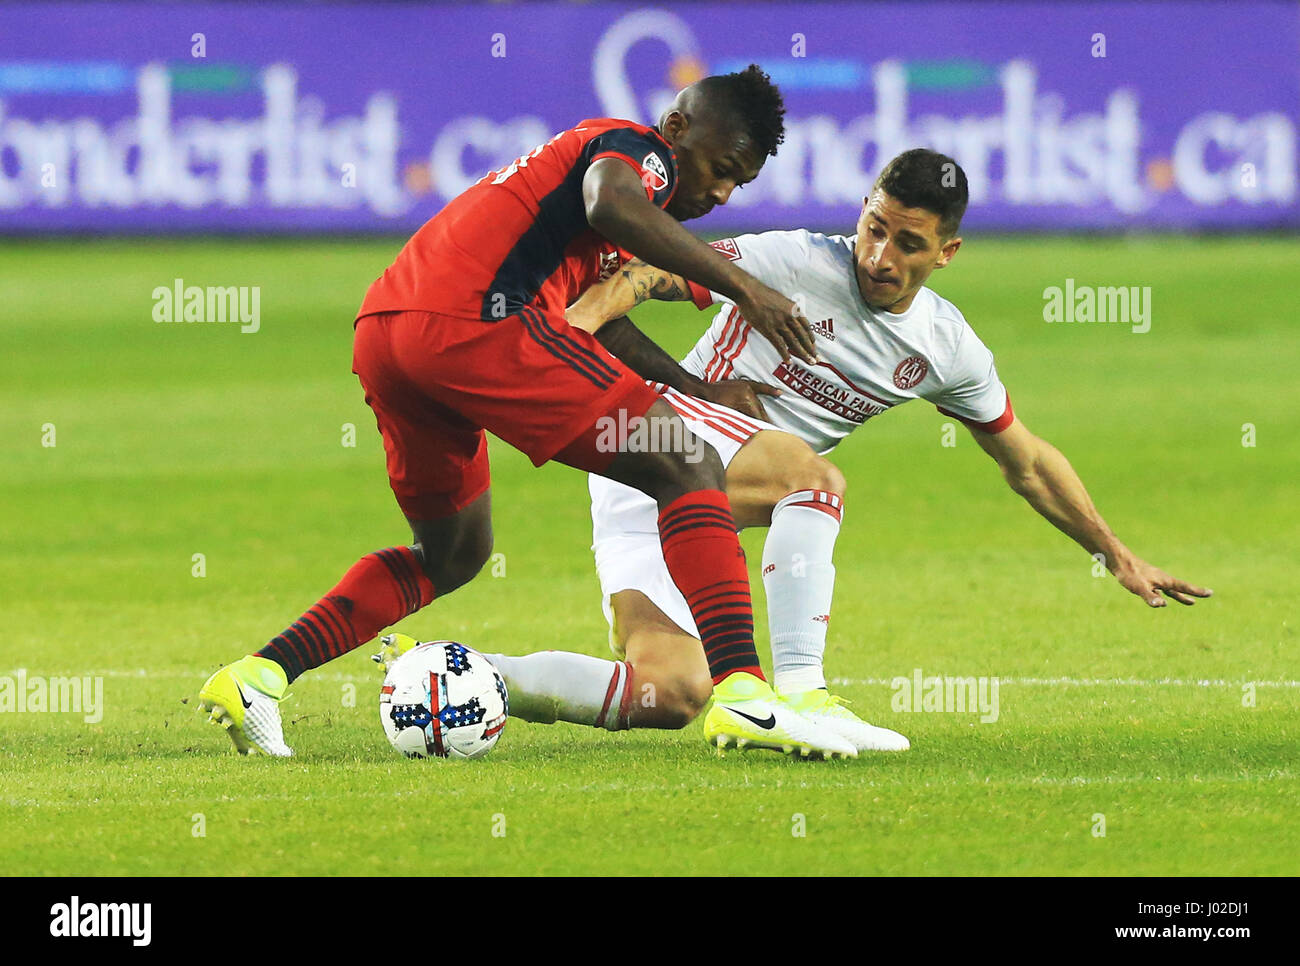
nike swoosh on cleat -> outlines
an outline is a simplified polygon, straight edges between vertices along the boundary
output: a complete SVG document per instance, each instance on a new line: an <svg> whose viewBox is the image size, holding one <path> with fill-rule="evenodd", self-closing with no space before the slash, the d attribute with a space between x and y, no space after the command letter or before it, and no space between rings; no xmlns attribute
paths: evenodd
<svg viewBox="0 0 1300 966"><path fill-rule="evenodd" d="M760 719L727 706L727 710L744 718L750 721L760 728L770 730L775 726L776 722L775 715L771 714L765 719Z"/></svg>
<svg viewBox="0 0 1300 966"><path fill-rule="evenodd" d="M251 707L251 702L248 702L244 696L242 690L236 682L236 688L244 708L247 709Z"/></svg>

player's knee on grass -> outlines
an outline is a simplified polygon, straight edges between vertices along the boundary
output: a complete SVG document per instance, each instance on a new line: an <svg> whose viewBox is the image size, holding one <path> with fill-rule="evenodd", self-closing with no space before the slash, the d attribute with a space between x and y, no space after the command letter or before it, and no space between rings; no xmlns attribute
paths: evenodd
<svg viewBox="0 0 1300 966"><path fill-rule="evenodd" d="M704 710L712 695L713 689L712 679L706 674L679 675L673 679L671 689L671 711L677 728L685 727L697 718Z"/></svg>
<svg viewBox="0 0 1300 966"><path fill-rule="evenodd" d="M713 685L706 666L704 670L661 663L648 663L644 668L634 663L635 687L632 721L633 727L653 727L667 729L681 729L690 724L703 710L711 696Z"/></svg>
<svg viewBox="0 0 1300 966"><path fill-rule="evenodd" d="M615 636L633 667L634 684L632 726L672 729L684 728L700 714L712 694L713 684L701 642L674 623L641 591L629 589L613 593L611 600Z"/></svg>

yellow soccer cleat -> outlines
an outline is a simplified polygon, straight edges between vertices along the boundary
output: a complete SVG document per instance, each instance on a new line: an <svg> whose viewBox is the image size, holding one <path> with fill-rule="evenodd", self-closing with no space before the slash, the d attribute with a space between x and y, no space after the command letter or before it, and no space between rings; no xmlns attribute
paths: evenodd
<svg viewBox="0 0 1300 966"><path fill-rule="evenodd" d="M276 757L290 757L293 753L284 740L282 723L278 705L285 697L288 685L284 670L275 661L250 655L220 669L209 678L199 693L201 710L210 712L209 721L224 727L240 755L249 755L257 752Z"/></svg>
<svg viewBox="0 0 1300 966"><path fill-rule="evenodd" d="M738 671L715 686L712 706L705 717L704 732L706 741L721 754L727 748L764 748L802 757L832 758L836 756L857 757L857 751L853 744L839 735L805 717L778 696L766 682L752 674Z"/></svg>
<svg viewBox="0 0 1300 966"><path fill-rule="evenodd" d="M397 633L390 633L380 638L381 647L379 652L371 656L372 660L377 663L386 674L395 660L420 643L408 635Z"/></svg>

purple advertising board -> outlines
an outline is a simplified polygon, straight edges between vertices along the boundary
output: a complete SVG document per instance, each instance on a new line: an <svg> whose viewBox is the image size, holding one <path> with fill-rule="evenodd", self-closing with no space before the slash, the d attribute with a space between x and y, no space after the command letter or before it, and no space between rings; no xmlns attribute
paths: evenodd
<svg viewBox="0 0 1300 966"><path fill-rule="evenodd" d="M692 227L714 233L795 225L850 230L871 179L890 156L919 144L950 152L966 169L973 194L966 227L1010 230L1236 229L1298 226L1297 131L1300 127L1300 6L1295 3L708 3L666 6L548 3L504 6L103 4L17 4L0 7L0 231L410 231L472 182L588 116L615 116L653 124L676 91L698 77L760 63L782 87L788 108L786 141L755 182Z"/></svg>

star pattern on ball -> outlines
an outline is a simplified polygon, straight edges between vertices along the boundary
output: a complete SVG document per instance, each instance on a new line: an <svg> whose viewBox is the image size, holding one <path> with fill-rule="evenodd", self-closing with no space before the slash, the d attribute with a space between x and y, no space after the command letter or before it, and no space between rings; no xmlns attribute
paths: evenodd
<svg viewBox="0 0 1300 966"><path fill-rule="evenodd" d="M482 721L485 715L485 710L478 698L472 698L466 703L459 705L446 705L438 711L436 716L443 725L450 729L478 723Z"/></svg>
<svg viewBox="0 0 1300 966"><path fill-rule="evenodd" d="M457 675L464 673L470 669L469 649L461 644L452 642L444 645L445 655L445 663L447 672Z"/></svg>
<svg viewBox="0 0 1300 966"><path fill-rule="evenodd" d="M432 722L433 716L429 708L421 704L396 704L391 707L390 717L394 724L399 730L410 727L425 729Z"/></svg>

